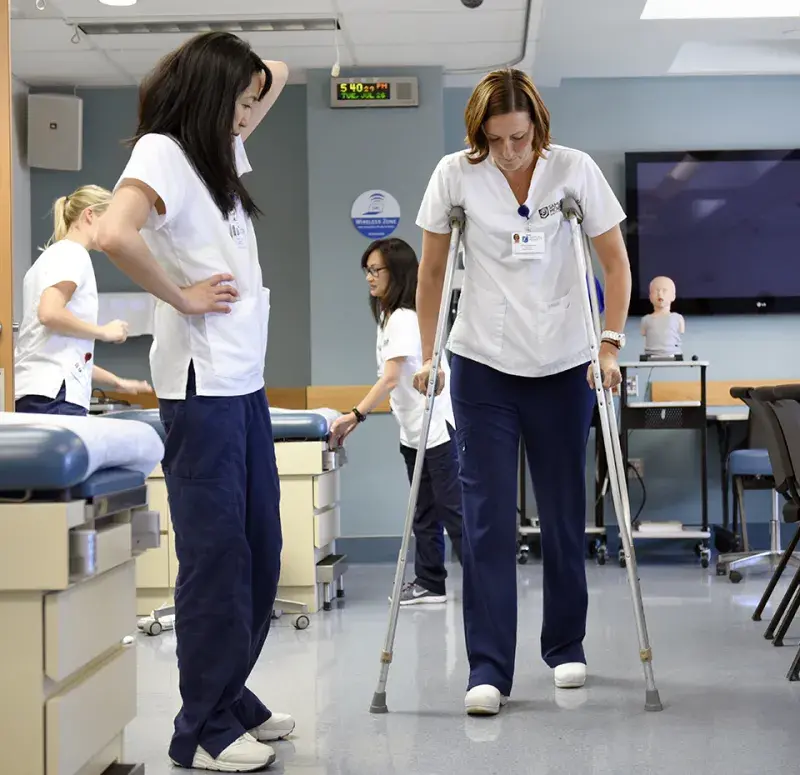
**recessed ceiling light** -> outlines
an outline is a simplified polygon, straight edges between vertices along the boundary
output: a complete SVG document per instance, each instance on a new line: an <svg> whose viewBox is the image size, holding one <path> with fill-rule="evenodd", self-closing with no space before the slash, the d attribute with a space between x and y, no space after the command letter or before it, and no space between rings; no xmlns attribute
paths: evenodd
<svg viewBox="0 0 800 775"><path fill-rule="evenodd" d="M800 16L800 0L648 0L640 18L645 20L688 19L734 19L757 18L784 18Z"/></svg>
<svg viewBox="0 0 800 775"><path fill-rule="evenodd" d="M105 5L118 7L131 6L136 4L137 0L99 0L100 3Z"/></svg>

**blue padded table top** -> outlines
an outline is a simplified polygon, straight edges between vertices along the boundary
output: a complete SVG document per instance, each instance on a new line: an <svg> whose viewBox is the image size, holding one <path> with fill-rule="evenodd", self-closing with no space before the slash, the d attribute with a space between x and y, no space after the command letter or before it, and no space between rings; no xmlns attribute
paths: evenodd
<svg viewBox="0 0 800 775"><path fill-rule="evenodd" d="M144 474L124 468L104 469L89 475L89 454L83 442L78 435L65 428L41 426L0 425L0 494L9 497L16 493L31 491L41 494L58 494L61 501L67 497L85 499L142 486L145 480Z"/></svg>
<svg viewBox="0 0 800 775"><path fill-rule="evenodd" d="M284 411L271 411L271 419L274 438L275 442L294 440L326 440L329 432L328 421L323 415L310 411ZM164 442L165 434L157 409L143 409L141 410L124 410L99 416L142 421L147 423L157 431Z"/></svg>

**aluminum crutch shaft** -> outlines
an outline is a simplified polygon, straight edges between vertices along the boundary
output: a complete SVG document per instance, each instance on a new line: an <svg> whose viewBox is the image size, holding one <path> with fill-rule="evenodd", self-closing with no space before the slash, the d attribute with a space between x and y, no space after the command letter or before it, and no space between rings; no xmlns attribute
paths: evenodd
<svg viewBox="0 0 800 775"><path fill-rule="evenodd" d="M564 200L561 210L571 225L572 239L579 275L586 287L581 295L585 322L591 351L591 364L605 451L608 464L612 498L619 526L634 609L634 615L639 643L639 653L643 668L646 686L645 710L660 711L663 707L655 682L652 664L652 651L648 635L633 542L626 474L619 439L615 407L611 388L603 388L599 356L600 318L593 268L586 246L586 239L581 226L583 219L582 211L575 198L567 196Z"/></svg>
<svg viewBox="0 0 800 775"><path fill-rule="evenodd" d="M386 690L389 669L393 656L393 650L400 605L400 594L404 579L407 556L413 525L414 514L416 509L436 391L438 371L444 348L448 314L460 244L465 222L465 214L462 207L456 206L450 212L451 236L435 337L432 364L427 387L425 408L417 453L414 466L402 540L395 574L387 634L380 660L380 675L369 711L375 714L387 713Z"/></svg>

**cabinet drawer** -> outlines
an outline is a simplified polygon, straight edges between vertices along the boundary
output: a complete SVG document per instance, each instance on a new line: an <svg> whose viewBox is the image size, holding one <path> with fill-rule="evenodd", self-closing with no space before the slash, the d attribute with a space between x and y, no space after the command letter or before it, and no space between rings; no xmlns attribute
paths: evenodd
<svg viewBox="0 0 800 775"><path fill-rule="evenodd" d="M340 517L339 506L314 515L314 540L316 548L323 548L340 536Z"/></svg>
<svg viewBox="0 0 800 775"><path fill-rule="evenodd" d="M120 524L113 523L94 529L83 529L70 531L70 571L73 576L81 577L99 575L128 561L133 557L131 524L127 523Z"/></svg>
<svg viewBox="0 0 800 775"><path fill-rule="evenodd" d="M135 629L136 608L134 562L130 561L106 573L74 586L62 592L45 595L44 603L45 674L57 683L62 681L119 643Z"/></svg>
<svg viewBox="0 0 800 775"><path fill-rule="evenodd" d="M136 587L144 589L160 589L169 587L169 549L166 535L161 535L161 547L146 551L136 559Z"/></svg>
<svg viewBox="0 0 800 775"><path fill-rule="evenodd" d="M45 706L46 750L46 775L75 775L94 757L108 746L136 716L137 704L136 667L136 651L132 648L123 648L82 678L48 701Z"/></svg>
<svg viewBox="0 0 800 775"><path fill-rule="evenodd" d="M333 471L313 478L313 488L314 508L320 510L329 508L337 503L340 497L339 480L339 475L338 471Z"/></svg>

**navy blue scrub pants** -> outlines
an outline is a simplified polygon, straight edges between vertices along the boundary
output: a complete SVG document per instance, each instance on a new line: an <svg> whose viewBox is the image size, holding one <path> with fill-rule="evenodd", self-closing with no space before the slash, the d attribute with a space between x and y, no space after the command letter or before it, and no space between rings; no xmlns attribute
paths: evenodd
<svg viewBox="0 0 800 775"><path fill-rule="evenodd" d="M242 734L266 722L272 714L245 685L261 651L268 633L279 578L282 540L279 510L280 492L270 415L264 390L238 397L205 397L196 395L194 373L191 365L185 400L160 400L160 413L166 433L165 454L163 462L179 567L175 593L177 651L182 708L177 715L169 755L177 764L190 768L198 744L215 758Z"/></svg>
<svg viewBox="0 0 800 775"><path fill-rule="evenodd" d="M446 594L445 544L442 527L446 528L457 560L462 562L462 498L458 475L458 464L454 438L454 430L448 425L451 438L443 444L426 450L413 524L415 540L415 583L438 596ZM418 451L401 443L400 447L406 466L409 483L413 481L413 473Z"/></svg>
<svg viewBox="0 0 800 775"><path fill-rule="evenodd" d="M75 416L85 416L89 413L85 407L66 401L66 385L62 382L61 387L55 398L38 395L28 395L20 397L15 403L15 411L22 413L33 413Z"/></svg>
<svg viewBox="0 0 800 775"><path fill-rule="evenodd" d="M466 643L470 666L469 689L488 683L507 696L511 693L515 664L517 625L517 482L520 433L524 439L540 520L543 563L544 616L541 634L541 654L550 667L573 662L586 663L583 648L588 600L585 566L586 495L585 478L586 447L595 398L586 381L587 364L544 378L524 378L506 374L454 354L451 366L451 396L454 410L464 511L463 544L463 607Z"/></svg>

